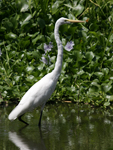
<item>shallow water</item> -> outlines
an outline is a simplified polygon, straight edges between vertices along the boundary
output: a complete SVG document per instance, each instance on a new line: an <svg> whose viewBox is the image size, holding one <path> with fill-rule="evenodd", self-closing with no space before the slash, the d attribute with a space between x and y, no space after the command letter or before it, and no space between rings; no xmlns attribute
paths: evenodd
<svg viewBox="0 0 113 150"><path fill-rule="evenodd" d="M34 110L34 111L30 113L26 113L23 117L24 120L30 124L29 126L25 127L23 123L17 120L16 120L12 122L7 119L9 112L16 106L0 107L0 150L16 150L20 149L25 150L34 150L32 149L39 150L112 150L113 148L113 111L106 111L99 109L95 109L88 106L87 105L83 106L79 106L75 104L70 104L64 103L66 104L46 104L45 108L44 109L42 120L42 126L40 131L37 125L38 125L39 114L40 114L39 110Z"/></svg>

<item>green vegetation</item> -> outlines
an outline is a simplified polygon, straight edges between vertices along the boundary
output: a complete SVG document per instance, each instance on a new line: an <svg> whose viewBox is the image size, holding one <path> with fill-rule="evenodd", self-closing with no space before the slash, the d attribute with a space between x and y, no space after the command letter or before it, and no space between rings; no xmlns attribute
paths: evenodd
<svg viewBox="0 0 113 150"><path fill-rule="evenodd" d="M0 46L1 50L0 55L0 102L5 101L20 100L24 94L31 86L45 75L53 70L56 59L57 53L57 48L56 43L54 37L54 24L58 18L63 17L74 19L86 20L89 21L83 24L63 25L60 29L60 33L63 45L65 46L67 42L72 40L75 44L73 48L70 52L64 50L63 66L61 75L57 84L56 89L50 100L70 100L74 102L79 102L88 103L97 106L101 106L106 107L111 105L113 100L113 4L112 0L88 0L76 0L72 1L64 0L60 1L50 0L2 0L0 3ZM44 43L48 44L51 42L54 44L52 50L46 53L45 58L48 59L48 54L50 57L51 63L46 64L41 61L41 58L45 52L44 51Z"/></svg>

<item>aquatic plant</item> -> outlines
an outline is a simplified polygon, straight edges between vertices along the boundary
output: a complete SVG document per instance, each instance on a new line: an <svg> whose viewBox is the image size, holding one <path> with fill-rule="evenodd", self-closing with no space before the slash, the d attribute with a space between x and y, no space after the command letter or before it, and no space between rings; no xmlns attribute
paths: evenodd
<svg viewBox="0 0 113 150"><path fill-rule="evenodd" d="M67 41L73 41L75 45L68 47L68 50L65 50L63 58L65 62L63 64L63 69L55 91L51 100L63 100L68 99L75 102L79 102L88 103L93 105L106 107L112 105L113 95L113 52L113 14L112 16L113 8L113 3L109 0L100 1L96 2L83 0L84 1L42 1L29 1L25 0L21 1L19 0L13 1L15 0L8 1L4 0L0 2L0 46L1 50L0 55L0 94L1 96L0 101L11 101L12 99L19 100L30 87L37 81L54 68L54 64L56 59L57 50L56 45L53 34L54 29L54 25L57 19L63 16L72 19L88 20L84 25L80 24L76 26L71 25L71 28L64 25L59 29L63 33L61 36L62 42L65 48ZM43 57L48 60L48 54L50 57L51 63L46 64ZM48 46L48 50L44 51L44 46L46 50ZM50 47L52 43L54 46ZM46 43L47 45L43 44Z"/></svg>

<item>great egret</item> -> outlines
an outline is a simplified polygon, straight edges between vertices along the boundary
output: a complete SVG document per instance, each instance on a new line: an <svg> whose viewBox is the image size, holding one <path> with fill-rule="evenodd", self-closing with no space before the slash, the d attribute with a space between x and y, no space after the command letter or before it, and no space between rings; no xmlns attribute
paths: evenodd
<svg viewBox="0 0 113 150"><path fill-rule="evenodd" d="M15 120L17 118L21 121L27 125L29 124L27 123L20 118L26 113L26 112L31 111L36 108L36 107L41 106L41 110L39 122L39 127L41 126L41 122L42 114L44 107L47 101L50 97L54 91L56 86L56 84L61 72L63 56L63 48L62 43L59 36L59 27L64 24L77 23L82 23L85 21L76 20L72 20L65 18L62 17L56 21L55 26L54 34L58 49L57 59L56 61L54 70L50 73L46 75L40 80L31 87L25 94L22 98L18 105L15 107L9 115L8 118L10 120Z"/></svg>

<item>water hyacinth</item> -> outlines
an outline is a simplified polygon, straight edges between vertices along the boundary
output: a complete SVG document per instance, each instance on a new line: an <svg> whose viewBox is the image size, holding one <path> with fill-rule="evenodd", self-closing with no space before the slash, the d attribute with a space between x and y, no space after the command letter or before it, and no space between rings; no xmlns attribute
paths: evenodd
<svg viewBox="0 0 113 150"><path fill-rule="evenodd" d="M44 50L46 54L48 50L49 53L49 50L50 52L53 47L52 42L49 42L48 46L45 42L44 45Z"/></svg>
<svg viewBox="0 0 113 150"><path fill-rule="evenodd" d="M44 48L45 54L43 54L41 58L41 61L47 65L48 64L50 64L51 59L50 61L50 56L48 55L49 62L45 57L45 55L47 52L52 51L50 50L54 47L53 46L52 42L49 42L48 46L45 42L44 44ZM64 48L66 49L64 50L71 51L73 49L74 43L73 41L69 41L71 42L67 42L67 43Z"/></svg>
<svg viewBox="0 0 113 150"><path fill-rule="evenodd" d="M41 61L47 65L48 64L50 64L50 56L48 54L48 61L45 57L45 54L43 54L41 58Z"/></svg>
<svg viewBox="0 0 113 150"><path fill-rule="evenodd" d="M0 57L2 54L1 48L0 47Z"/></svg>
<svg viewBox="0 0 113 150"><path fill-rule="evenodd" d="M70 51L73 49L74 43L73 41L70 41L69 43L68 41L65 47L64 46L65 50Z"/></svg>
<svg viewBox="0 0 113 150"><path fill-rule="evenodd" d="M41 61L47 65L48 64L50 64L50 60L51 62L50 57L48 54L48 61L45 57L45 55L47 52L51 51L51 50L53 47L52 42L49 42L48 46L45 42L44 44L44 48L45 54L43 54L41 58Z"/></svg>

